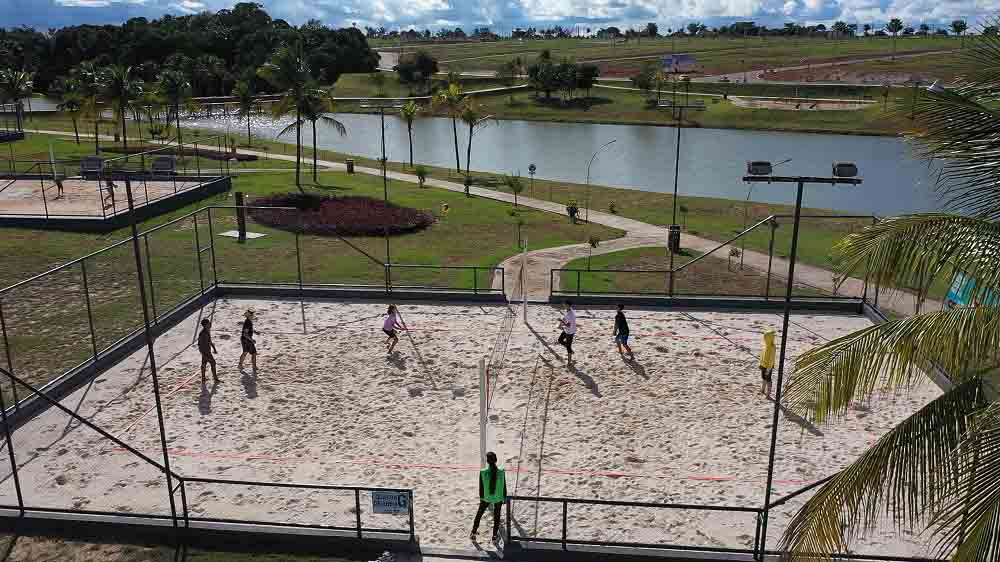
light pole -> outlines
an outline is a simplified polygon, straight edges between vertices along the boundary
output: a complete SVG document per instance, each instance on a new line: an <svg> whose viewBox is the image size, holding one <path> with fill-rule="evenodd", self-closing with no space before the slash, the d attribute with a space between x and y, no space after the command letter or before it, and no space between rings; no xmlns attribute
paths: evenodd
<svg viewBox="0 0 1000 562"><path fill-rule="evenodd" d="M778 366L777 384L775 392L767 477L762 515L760 522L760 553L766 552L767 529L772 486L773 482L778 424L781 407L782 388L791 311L798 240L804 187L805 183L860 185L863 180L857 177L858 171L856 164L842 162L833 164L831 177L793 176L772 176L773 167L771 163L766 161L747 162L747 174L742 180L749 183L792 183L797 184L796 200L785 298L783 304L783 317L781 343Z"/></svg>
<svg viewBox="0 0 1000 562"><path fill-rule="evenodd" d="M536 173L537 169L536 165L533 163L531 163L528 168L528 172L530 177L530 189L531 195L533 198L533 179Z"/></svg>
<svg viewBox="0 0 1000 562"><path fill-rule="evenodd" d="M404 105L398 101L374 102L370 101L361 104L361 107L371 109L376 108L379 110L381 123L381 160L384 194L384 202L388 204L387 156L386 153L385 130L385 110L388 109L400 110ZM391 262L390 245L389 240L388 225L384 231L386 255L386 268Z"/></svg>
<svg viewBox="0 0 1000 562"><path fill-rule="evenodd" d="M704 111L706 106L703 100L696 100L691 104L679 104L671 102L660 102L657 108L664 109L668 108L672 110L674 119L678 122L674 125L677 133L676 141L674 184L672 203L672 216L671 223L668 229L668 246L670 257L670 271L674 270L674 254L680 251L680 227L677 223L679 167L683 114L685 110ZM673 295L674 277L671 273L670 279L669 294Z"/></svg>
<svg viewBox="0 0 1000 562"><path fill-rule="evenodd" d="M590 193L590 177L591 167L598 155L617 141L617 139L613 139L603 145L595 151L588 165L587 172L587 179L586 181L587 189L586 210L585 221L589 223Z"/></svg>

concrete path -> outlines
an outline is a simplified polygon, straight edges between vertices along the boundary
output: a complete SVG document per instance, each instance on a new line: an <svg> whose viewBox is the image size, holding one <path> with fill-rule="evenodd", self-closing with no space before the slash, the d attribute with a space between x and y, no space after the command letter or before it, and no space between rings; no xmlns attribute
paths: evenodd
<svg viewBox="0 0 1000 562"><path fill-rule="evenodd" d="M632 248L666 246L666 230L662 227L636 220L595 210L580 209L580 216L587 216L590 222L625 231L623 237L601 243L592 253L598 255ZM587 256L591 247L586 243L572 245L529 252L524 287L530 300L547 300L549 296L550 270L563 267L570 261ZM832 293L834 288L833 271L797 262L795 275L796 285ZM915 295L900 291L882 291L879 302L880 307L902 315L914 314L916 302ZM503 261L508 299L521 300L521 255ZM719 248L719 242L685 233L681 237L683 247L702 253L716 250L718 256L728 256L730 245ZM518 205L566 216L565 205L528 197L518 196ZM743 265L766 273L768 265L768 254L747 250L743 254ZM473 187L469 189L472 195L513 204L514 195L480 187ZM863 279L851 277L844 281L839 290L838 294L861 297L865 288ZM425 185L457 192L465 192L463 184L431 178L426 181ZM778 279L786 279L789 261L775 256L772 265L772 274ZM417 184L419 179L414 175L390 170L387 175L393 180ZM317 165L334 170L346 170L346 164L318 159ZM379 176L383 173L380 168L355 166L356 173ZM924 311L940 309L942 305L939 301L927 300L923 306ZM294 161L294 156L266 153L267 158ZM264 152L246 149L237 149L242 154L265 156ZM69 136L74 134L61 131L37 131L38 133ZM500 280L495 278L494 287L499 288Z"/></svg>

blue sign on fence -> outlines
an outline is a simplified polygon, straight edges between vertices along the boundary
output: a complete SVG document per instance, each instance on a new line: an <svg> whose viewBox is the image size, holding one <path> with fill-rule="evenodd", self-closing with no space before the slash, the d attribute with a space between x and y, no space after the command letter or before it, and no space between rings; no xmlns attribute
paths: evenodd
<svg viewBox="0 0 1000 562"><path fill-rule="evenodd" d="M958 308L984 305L995 306L1000 305L1000 297L990 291L982 291L973 299L973 294L976 284L975 279L960 271L955 273L951 287L946 298L945 305L949 308Z"/></svg>

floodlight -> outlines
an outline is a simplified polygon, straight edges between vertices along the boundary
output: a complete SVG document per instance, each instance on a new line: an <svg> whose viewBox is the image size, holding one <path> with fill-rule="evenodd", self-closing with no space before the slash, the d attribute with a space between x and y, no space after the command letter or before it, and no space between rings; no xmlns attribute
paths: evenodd
<svg viewBox="0 0 1000 562"><path fill-rule="evenodd" d="M771 163L767 161L751 161L747 163L747 174L751 176L768 176L772 174L773 167Z"/></svg>

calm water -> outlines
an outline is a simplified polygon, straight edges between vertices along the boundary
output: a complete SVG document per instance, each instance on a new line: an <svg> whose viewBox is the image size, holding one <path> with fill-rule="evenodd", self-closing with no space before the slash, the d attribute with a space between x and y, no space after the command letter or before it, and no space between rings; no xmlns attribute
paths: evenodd
<svg viewBox="0 0 1000 562"><path fill-rule="evenodd" d="M906 143L896 138L704 129L682 129L679 188L681 194L745 200L748 186L741 181L747 160L792 161L777 169L783 175L829 175L832 161L856 161L865 181L860 187L807 186L805 206L881 215L936 210L941 206L932 190L931 173L926 163L917 160ZM474 133L471 168L490 172L519 173L526 177L530 163L537 164L537 178L586 183L587 166L594 151L613 138L618 142L598 156L591 170L591 183L656 192L672 192L677 129L664 127L504 121L490 124ZM373 158L381 156L379 116L344 114L336 116L347 126L348 135L340 138L331 127L318 125L319 147ZM452 123L446 118L425 118L414 123L414 157L417 162L446 167L455 165ZM409 158L405 123L395 116L386 116L386 141L389 160L400 161ZM771 203L794 203L795 186L756 184L751 199ZM220 119L189 119L192 126L245 132L245 125ZM257 120L253 134L272 138L291 121ZM464 170L468 129L459 124L459 147ZM311 130L308 125L303 132L304 143L311 143ZM294 131L281 139L294 142Z"/></svg>

